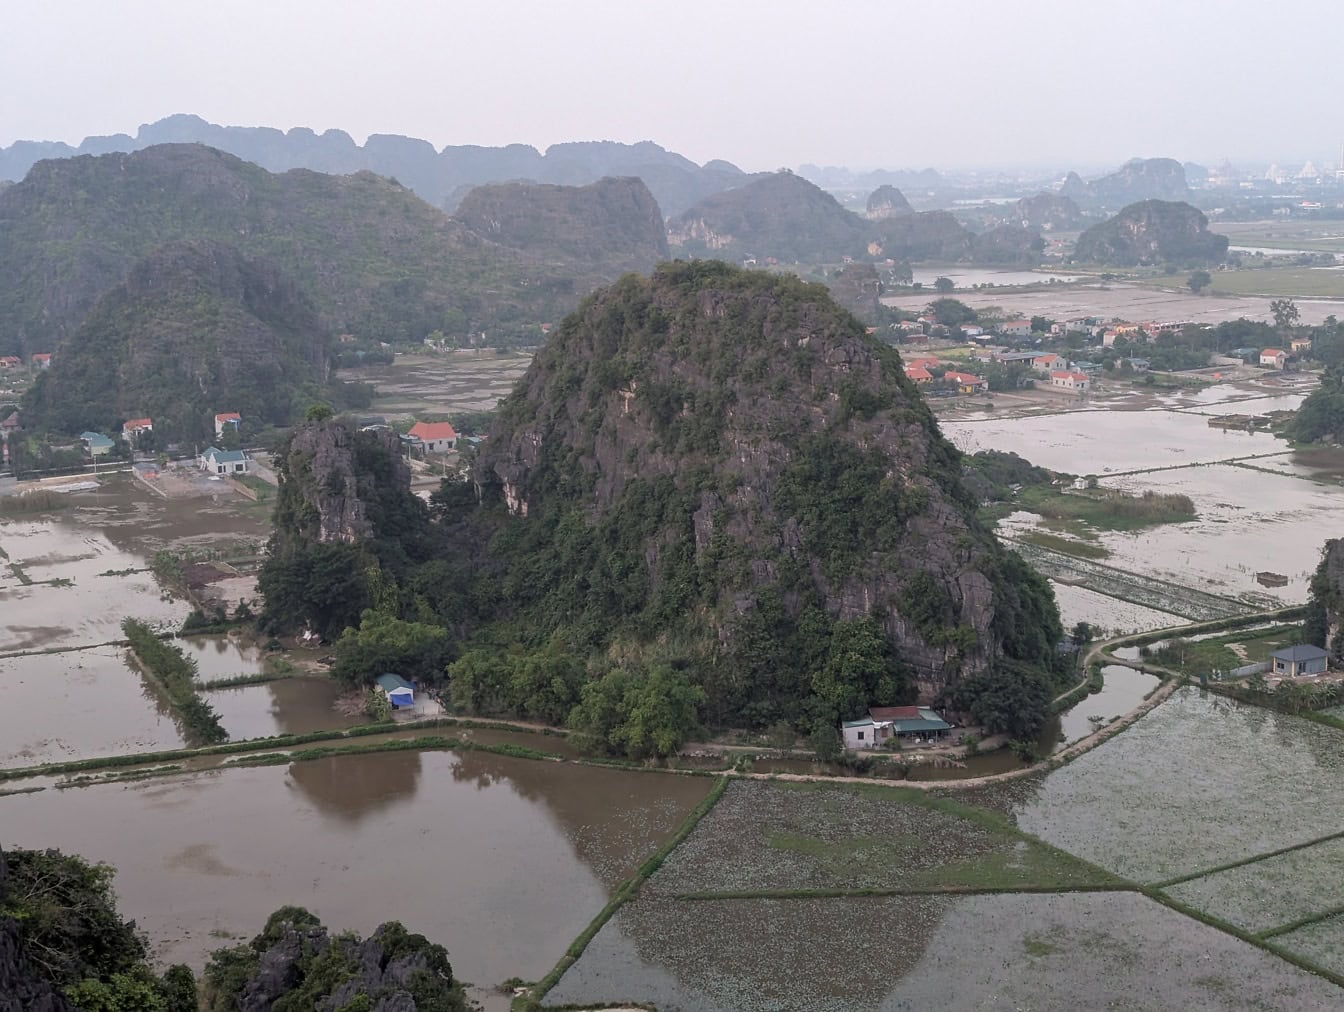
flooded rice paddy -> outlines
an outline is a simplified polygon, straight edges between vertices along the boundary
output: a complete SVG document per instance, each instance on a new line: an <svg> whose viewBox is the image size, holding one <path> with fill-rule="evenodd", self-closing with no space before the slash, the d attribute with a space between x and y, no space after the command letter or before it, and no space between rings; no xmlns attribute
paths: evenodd
<svg viewBox="0 0 1344 1012"><path fill-rule="evenodd" d="M1331 983L1136 893L1113 892L823 899L678 901L644 896L620 909L546 998L549 1005L644 1001L663 1009L693 1009L708 1012L848 1012L853 1009L1008 1008L1042 1010L1093 1008L1203 1010L1337 1007L1340 991Z"/></svg>
<svg viewBox="0 0 1344 1012"><path fill-rule="evenodd" d="M0 767L15 767L181 747L185 741L168 704L126 661L125 651L114 647L100 648L0 659Z"/></svg>
<svg viewBox="0 0 1344 1012"><path fill-rule="evenodd" d="M1338 813L1344 794L1344 733L1303 719L1256 708L1187 686L1132 727L1044 778L1011 788L1017 822L1021 829L1109 870L1140 881L1162 881L1315 839L1341 830Z"/></svg>
<svg viewBox="0 0 1344 1012"><path fill-rule="evenodd" d="M1157 677L1123 665L1103 665L1102 672L1104 681L1102 691L1088 696L1060 716L1060 729L1057 748L1085 737L1101 726L1136 709L1161 683Z"/></svg>
<svg viewBox="0 0 1344 1012"><path fill-rule="evenodd" d="M303 734L323 730L348 727L369 722L362 713L346 714L335 709L335 703L342 691L338 682L326 677L294 677L259 684L213 689L201 695L215 709L230 739L235 741L286 734Z"/></svg>
<svg viewBox="0 0 1344 1012"><path fill-rule="evenodd" d="M306 906L331 925L365 932L393 917L447 947L456 973L487 988L512 975L538 979L558 960L571 940L603 906L613 888L658 847L709 789L710 779L566 766L485 754L399 751L0 798L6 846L60 848L115 865L120 909L149 935L157 959L200 966L224 936L253 936L273 909L288 903Z"/></svg>
<svg viewBox="0 0 1344 1012"><path fill-rule="evenodd" d="M1177 615L1112 597L1077 585L1067 584L1052 580L1051 584L1065 630L1071 629L1080 621L1089 623L1093 629L1115 635L1164 628L1181 624L1184 620Z"/></svg>
<svg viewBox="0 0 1344 1012"><path fill-rule="evenodd" d="M342 371L343 378L375 384L376 394L370 413L381 414L389 418L404 419L426 414L445 414L491 410L508 393L530 364L531 354L516 352L498 355L491 351L457 352L434 355L398 355L392 364Z"/></svg>

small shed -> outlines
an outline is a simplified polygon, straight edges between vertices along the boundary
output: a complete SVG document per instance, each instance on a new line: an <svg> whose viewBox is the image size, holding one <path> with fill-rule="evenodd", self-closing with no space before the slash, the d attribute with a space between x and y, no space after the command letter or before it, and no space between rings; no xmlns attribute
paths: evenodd
<svg viewBox="0 0 1344 1012"><path fill-rule="evenodd" d="M394 710L414 706L414 690L411 683L399 675L392 673L385 673L377 676L376 683L380 690L384 693Z"/></svg>
<svg viewBox="0 0 1344 1012"><path fill-rule="evenodd" d="M1328 666L1328 654L1324 649L1311 645L1299 644L1271 653L1273 675L1280 678L1285 677L1313 676L1324 673Z"/></svg>

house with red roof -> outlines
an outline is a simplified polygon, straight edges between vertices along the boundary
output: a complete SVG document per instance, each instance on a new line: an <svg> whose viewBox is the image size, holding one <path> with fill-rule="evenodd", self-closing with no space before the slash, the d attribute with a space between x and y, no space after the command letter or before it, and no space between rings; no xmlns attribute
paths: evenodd
<svg viewBox="0 0 1344 1012"><path fill-rule="evenodd" d="M129 419L124 423L122 433L124 438L130 441L142 433L153 430L153 424L151 418L143 418Z"/></svg>
<svg viewBox="0 0 1344 1012"><path fill-rule="evenodd" d="M943 720L932 708L916 706L871 707L866 717L841 723L841 731L845 748L852 750L882 748L893 738L899 739L902 745L920 745L933 744L946 738L954 726Z"/></svg>
<svg viewBox="0 0 1344 1012"><path fill-rule="evenodd" d="M943 379L956 385L959 392L965 394L972 394L988 389L988 381L972 374L949 370L944 373Z"/></svg>
<svg viewBox="0 0 1344 1012"><path fill-rule="evenodd" d="M1056 370L1050 373L1051 387L1080 393L1084 393L1089 389L1090 379L1086 374L1081 372Z"/></svg>
<svg viewBox="0 0 1344 1012"><path fill-rule="evenodd" d="M932 382L933 376L927 369L921 366L910 365L905 367L905 374L908 379L918 384L922 384Z"/></svg>
<svg viewBox="0 0 1344 1012"><path fill-rule="evenodd" d="M46 369L50 367L53 356L52 353L34 353L31 358L32 364L39 369Z"/></svg>
<svg viewBox="0 0 1344 1012"><path fill-rule="evenodd" d="M1259 358L1259 364L1263 366L1267 366L1279 369L1284 369L1289 356L1287 352L1282 349L1272 348L1266 348L1261 351Z"/></svg>
<svg viewBox="0 0 1344 1012"><path fill-rule="evenodd" d="M447 422L418 422L410 428L408 434L412 440L418 443L422 451L430 453L444 453L455 449L457 437L452 425Z"/></svg>
<svg viewBox="0 0 1344 1012"><path fill-rule="evenodd" d="M240 427L241 421L241 415L237 412L215 413L214 420L215 434L217 438L222 437L224 431L227 426L231 426L236 430Z"/></svg>
<svg viewBox="0 0 1344 1012"><path fill-rule="evenodd" d="M22 360L15 356L4 356L0 358L0 368L7 369L16 368L22 364Z"/></svg>
<svg viewBox="0 0 1344 1012"><path fill-rule="evenodd" d="M1048 352L1039 354L1031 359L1031 364L1034 370L1038 372L1045 373L1053 371L1060 368L1065 363L1058 354Z"/></svg>

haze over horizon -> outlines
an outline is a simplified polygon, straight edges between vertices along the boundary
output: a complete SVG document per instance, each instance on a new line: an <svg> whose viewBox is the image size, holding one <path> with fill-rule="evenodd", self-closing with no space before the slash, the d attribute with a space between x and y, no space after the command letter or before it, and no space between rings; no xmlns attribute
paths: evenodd
<svg viewBox="0 0 1344 1012"><path fill-rule="evenodd" d="M1266 17L1263 6L1240 0L1219 4L1217 17L1195 0L1140 0L1105 11L1043 0L1014 5L974 0L915 7L862 0L827 12L802 0L722 4L688 0L669 18L638 4L605 2L442 5L413 0L350 8L303 0L278 5L252 0L206 7L156 0L42 2L10 0L0 48L0 91L25 98L0 114L0 146L26 139L79 143L85 136L125 133L174 113L191 113L221 125L342 129L362 143L370 133L398 133L443 145L653 140L696 161L725 158L750 171L811 163L856 168L1109 168L1137 155L1206 162L1339 164L1344 119L1329 88L1305 86L1273 68L1330 66L1344 23L1344 6L1324 0L1287 0Z"/></svg>

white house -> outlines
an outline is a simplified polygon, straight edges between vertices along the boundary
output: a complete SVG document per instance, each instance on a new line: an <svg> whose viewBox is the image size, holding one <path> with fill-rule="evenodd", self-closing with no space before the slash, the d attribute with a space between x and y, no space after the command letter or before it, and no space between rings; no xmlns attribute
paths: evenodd
<svg viewBox="0 0 1344 1012"><path fill-rule="evenodd" d="M845 748L851 750L880 748L893 738L898 738L903 745L925 745L944 740L953 728L929 707L904 706L900 707L870 707L868 715L858 720L842 722L841 733Z"/></svg>
<svg viewBox="0 0 1344 1012"><path fill-rule="evenodd" d="M237 412L225 412L215 414L214 418L215 436L220 439L223 435L225 428L231 426L236 430L241 425L241 415Z"/></svg>
<svg viewBox="0 0 1344 1012"><path fill-rule="evenodd" d="M1070 371L1052 371L1050 375L1051 387L1080 393L1084 393L1089 389L1090 379L1085 373Z"/></svg>
<svg viewBox="0 0 1344 1012"><path fill-rule="evenodd" d="M425 452L432 453L443 453L453 450L456 444L457 437L452 425L447 422L434 423L426 422L418 422L410 428L408 435L419 442Z"/></svg>
<svg viewBox="0 0 1344 1012"><path fill-rule="evenodd" d="M246 474L250 472L251 458L242 450L225 451L210 445L197 457L198 465L202 470L214 475L229 475Z"/></svg>
<svg viewBox="0 0 1344 1012"><path fill-rule="evenodd" d="M1031 335L1031 321L1027 319L1006 320L998 325L996 329L1002 336L1025 337Z"/></svg>
<svg viewBox="0 0 1344 1012"><path fill-rule="evenodd" d="M1288 357L1288 353L1282 349L1272 348L1266 348L1261 351L1259 358L1259 364L1263 366L1267 366L1279 369L1284 369Z"/></svg>

